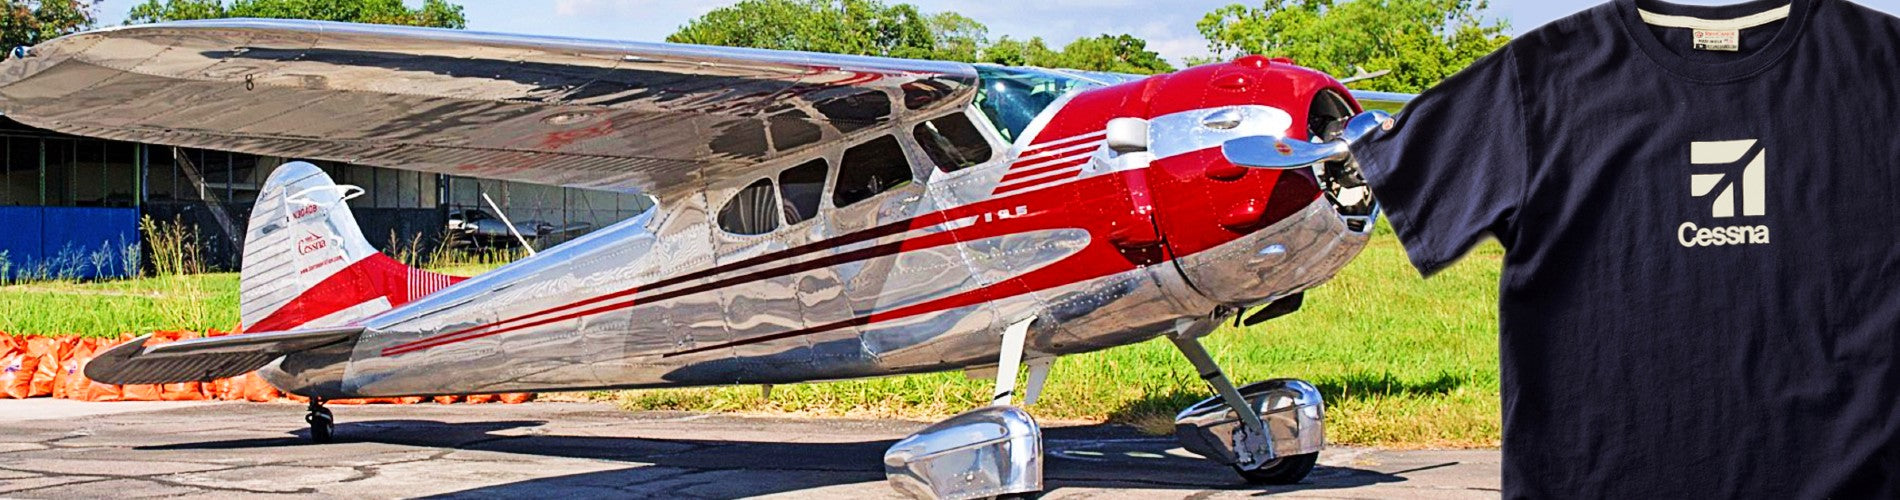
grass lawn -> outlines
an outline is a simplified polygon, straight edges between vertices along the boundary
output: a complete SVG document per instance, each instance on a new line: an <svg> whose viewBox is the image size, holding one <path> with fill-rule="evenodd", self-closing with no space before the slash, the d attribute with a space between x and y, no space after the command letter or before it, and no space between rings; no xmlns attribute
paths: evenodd
<svg viewBox="0 0 1900 500"><path fill-rule="evenodd" d="M1249 328L1226 327L1204 341L1234 380L1245 382L1293 376L1314 382L1328 399L1328 439L1333 443L1391 447L1491 447L1499 444L1500 426L1496 302L1502 249L1487 242L1459 264L1428 281L1418 277L1389 231L1383 227L1364 253L1331 282L1308 293L1303 311ZM44 283L0 287L0 330L13 333L113 335L133 330L230 328L237 323L236 274L228 273L101 283ZM593 395L633 409L674 409L938 418L986 403L989 381L968 379L958 372L779 386L767 402L756 387L601 392ZM1174 412L1212 394L1170 343L1159 340L1058 360L1041 401L1030 410L1041 418L1103 420L1132 424L1154 432L1170 432ZM462 265L444 271L470 273L480 270Z"/></svg>

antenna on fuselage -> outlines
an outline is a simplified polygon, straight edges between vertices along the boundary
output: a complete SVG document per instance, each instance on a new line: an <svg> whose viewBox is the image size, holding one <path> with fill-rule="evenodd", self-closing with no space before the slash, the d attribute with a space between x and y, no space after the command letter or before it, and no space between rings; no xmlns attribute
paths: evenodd
<svg viewBox="0 0 1900 500"><path fill-rule="evenodd" d="M508 230L510 234L515 237L523 248L528 252L530 256L534 256L537 252L522 235L500 207L491 199L485 191L481 195L483 199L495 212L497 216Z"/></svg>

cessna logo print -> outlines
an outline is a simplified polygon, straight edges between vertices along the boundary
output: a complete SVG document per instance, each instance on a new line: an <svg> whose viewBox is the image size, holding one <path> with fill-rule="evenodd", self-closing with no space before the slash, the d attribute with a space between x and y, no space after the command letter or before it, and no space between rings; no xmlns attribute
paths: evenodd
<svg viewBox="0 0 1900 500"><path fill-rule="evenodd" d="M1689 175L1689 187L1692 196L1708 205L1710 218L1719 219L1766 216L1766 148L1757 146L1758 140L1732 140L1726 141L1692 142L1690 146L1690 162L1695 171ZM1683 222L1677 229L1677 241L1685 247L1755 244L1770 243L1770 231L1766 225L1737 224L1712 227L1700 227L1693 222Z"/></svg>

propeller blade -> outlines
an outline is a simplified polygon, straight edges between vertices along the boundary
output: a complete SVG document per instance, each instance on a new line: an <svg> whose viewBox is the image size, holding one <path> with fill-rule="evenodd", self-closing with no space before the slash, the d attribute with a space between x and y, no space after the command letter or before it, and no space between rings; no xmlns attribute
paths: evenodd
<svg viewBox="0 0 1900 500"><path fill-rule="evenodd" d="M1341 141L1331 141L1323 143L1316 143L1270 136L1248 136L1229 140L1223 143L1222 150L1228 161L1241 166L1258 168L1287 169L1304 167L1318 162L1342 159L1349 153L1347 144Z"/></svg>
<svg viewBox="0 0 1900 500"><path fill-rule="evenodd" d="M1340 138L1322 143L1317 143L1271 136L1250 136L1231 139L1222 144L1223 153L1229 162L1245 167L1279 169L1285 169L1305 167L1319 162L1344 160L1350 158L1350 145L1377 130L1389 128L1392 121L1391 115L1383 111L1373 110L1355 115L1348 121Z"/></svg>

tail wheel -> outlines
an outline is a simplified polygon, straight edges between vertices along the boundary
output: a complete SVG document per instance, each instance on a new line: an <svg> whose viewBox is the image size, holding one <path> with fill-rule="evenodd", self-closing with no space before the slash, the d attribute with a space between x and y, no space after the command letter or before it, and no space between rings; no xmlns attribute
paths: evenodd
<svg viewBox="0 0 1900 500"><path fill-rule="evenodd" d="M310 426L310 439L316 443L328 443L333 441L334 421L334 415L327 409L316 409L306 414L305 420Z"/></svg>
<svg viewBox="0 0 1900 500"><path fill-rule="evenodd" d="M1271 485L1280 485L1295 484L1303 480L1315 467L1319 452L1281 457L1263 466L1248 470L1236 466L1235 470L1248 482L1252 484Z"/></svg>

